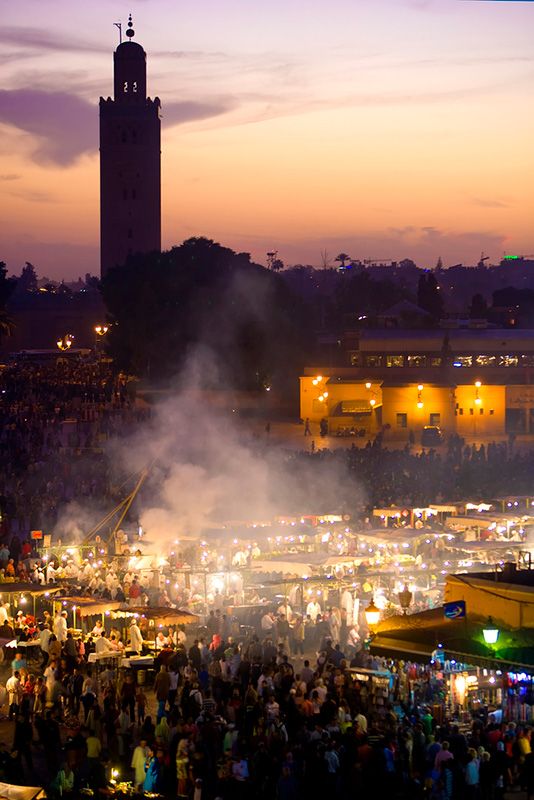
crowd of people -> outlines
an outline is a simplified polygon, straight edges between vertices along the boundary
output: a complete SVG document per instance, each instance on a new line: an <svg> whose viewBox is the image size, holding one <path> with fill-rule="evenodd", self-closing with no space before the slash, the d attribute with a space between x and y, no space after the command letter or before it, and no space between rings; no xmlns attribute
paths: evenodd
<svg viewBox="0 0 534 800"><path fill-rule="evenodd" d="M69 629L68 612L27 614L19 608L13 620L8 603L0 606L0 640L40 644L14 653L3 647L5 679L0 696L12 729L0 749L0 770L7 781L34 783L36 769L51 796L77 798L84 787L109 794L123 778L131 780L138 790L194 800L217 798L322 798L333 791L347 797L364 793L441 800L498 800L509 786L523 785L534 790L534 765L528 725L507 724L486 711L463 730L447 717L429 667L416 668L425 691L397 692L408 667L370 657L366 649L366 631L349 621L342 602L339 609L311 597L294 604L301 614L284 605L263 610L255 631L246 630L222 608L226 604L218 590L203 599L208 611L202 632L162 629L155 636L154 675L117 667L116 655L146 652L147 620L133 621L126 632L97 623L83 637ZM193 600L191 587L171 588L166 579L151 587L124 554L124 543L96 541L91 559L65 553L48 560L39 557L30 538L30 530L53 531L64 507L75 500L108 507L117 497L116 478L102 442L127 435L147 419L149 412L132 402L126 378L114 376L107 362L60 361L46 364L17 363L0 371L0 578L40 584L69 583L88 594L132 606L188 606ZM361 486L362 507L349 509L364 520L372 507L394 504L411 507L462 497L530 494L534 452L516 451L503 443L469 447L454 438L443 451L388 450L379 437L375 442L334 452L278 453L287 467L314 471L318 486L326 473L346 476L346 487ZM369 691L357 669L386 670L395 677L381 703ZM24 653L39 652L31 662Z"/></svg>
<svg viewBox="0 0 534 800"><path fill-rule="evenodd" d="M190 630L161 630L165 641L155 660L149 686L136 670L118 669L116 660L100 660L96 668L87 662L89 652L114 635L97 624L91 632L89 647L70 633L63 611L53 619L45 615L40 619L41 659L29 663L23 652L15 652L0 699L12 722L12 744L0 743L0 772L5 780L33 784L38 774L51 797L80 797L83 789L108 795L124 780L139 791L194 800L213 798L323 798L327 792L346 797L367 796L453 800L498 800L514 785L534 790L534 765L530 726L503 722L500 713L483 708L462 728L447 716L433 668L374 657L362 648L350 655L326 636L315 652L291 656L282 628L277 634L236 639L216 632L209 638L194 638ZM121 646L141 650L144 644L134 619ZM374 692L367 675L387 676L387 690Z"/></svg>
<svg viewBox="0 0 534 800"><path fill-rule="evenodd" d="M82 362L60 360L48 363L18 362L0 369L0 531L5 537L12 533L27 537L30 530L53 530L62 508L73 501L100 503L114 500L114 485L102 444L112 437L129 435L148 413L132 404L126 377L114 375L108 363L101 361Z"/></svg>
<svg viewBox="0 0 534 800"><path fill-rule="evenodd" d="M400 449L387 449L379 437L363 447L353 446L332 451L327 448L295 454L291 457L298 464L322 464L326 470L341 467L354 485L360 488L365 499L365 510L397 504L406 507L424 507L431 503L460 500L466 497L482 497L489 498L507 495L529 495L532 490L532 476L534 468L534 450L517 450L505 442L466 446L459 437L451 437L443 453L431 448L416 452L412 444Z"/></svg>
<svg viewBox="0 0 534 800"><path fill-rule="evenodd" d="M73 501L89 503L95 508L109 508L110 502L119 498L117 487L124 475L115 474L102 444L113 437L126 437L150 417L150 409L133 401L132 383L123 375L116 375L106 360L83 361L61 359L49 362L16 361L0 370L0 533L26 536L30 530L53 530L63 508ZM352 498L350 511L354 518L366 516L373 507L399 503L405 506L422 506L445 499L452 501L467 496L491 497L506 494L529 494L531 487L529 477L534 466L534 450L519 450L506 443L466 446L459 437L450 437L442 453L432 449L416 452L410 443L403 449L388 449L381 434L363 447L354 446L332 451L325 448L304 452L279 451L280 467L291 470L306 467L307 482L318 491L334 468L340 477L337 485L340 496ZM300 513L301 509L288 509L286 513Z"/></svg>

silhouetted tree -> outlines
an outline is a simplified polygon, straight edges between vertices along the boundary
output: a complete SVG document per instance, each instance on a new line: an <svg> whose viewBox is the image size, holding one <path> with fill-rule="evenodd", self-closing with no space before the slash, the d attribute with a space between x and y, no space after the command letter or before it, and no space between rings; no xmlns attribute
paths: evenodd
<svg viewBox="0 0 534 800"><path fill-rule="evenodd" d="M38 280L36 271L34 267L30 262L26 262L17 281L16 288L17 292L33 292L37 291L38 285Z"/></svg>
<svg viewBox="0 0 534 800"><path fill-rule="evenodd" d="M84 281L87 288L92 289L98 289L100 285L100 281L98 277L94 276L93 277L90 273L86 273Z"/></svg>
<svg viewBox="0 0 534 800"><path fill-rule="evenodd" d="M321 267L324 269L330 268L331 258L326 248L325 248L320 251L320 255Z"/></svg>
<svg viewBox="0 0 534 800"><path fill-rule="evenodd" d="M352 312L370 315L388 308L404 297L404 293L392 281L379 281L373 280L368 271L362 271L343 276L345 279L338 285L337 296L337 308L338 316Z"/></svg>
<svg viewBox="0 0 534 800"><path fill-rule="evenodd" d="M432 272L424 272L419 276L417 299L418 305L429 313L436 321L440 318L443 312L443 300L435 277Z"/></svg>
<svg viewBox="0 0 534 800"><path fill-rule="evenodd" d="M309 342L307 335L308 325L303 303L291 292L281 276L251 262L249 254L237 253L206 238L192 238L166 252L131 256L124 266L110 270L102 282L102 294L113 322L106 342L119 367L131 370L138 375L161 379L171 376L181 368L194 348L203 348L209 351L220 368L226 384L238 388L255 389L271 383L278 389L283 382L292 380L291 373L301 368Z"/></svg>
<svg viewBox="0 0 534 800"><path fill-rule="evenodd" d="M7 303L16 286L17 278L7 278L7 268L5 262L0 261L0 340L5 336L9 336L14 328L14 324L6 309Z"/></svg>
<svg viewBox="0 0 534 800"><path fill-rule="evenodd" d="M400 268L405 269L409 269L407 268L413 269L417 268L415 263L412 259L406 258L407 259L402 259L398 264Z"/></svg>
<svg viewBox="0 0 534 800"><path fill-rule="evenodd" d="M344 269L346 265L346 262L351 260L349 255L343 252L334 257L334 261L341 263L340 264L340 269Z"/></svg>

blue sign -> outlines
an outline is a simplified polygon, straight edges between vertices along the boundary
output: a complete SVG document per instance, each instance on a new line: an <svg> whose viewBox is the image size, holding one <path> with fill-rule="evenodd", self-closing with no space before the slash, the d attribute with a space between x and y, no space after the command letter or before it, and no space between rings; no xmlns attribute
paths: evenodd
<svg viewBox="0 0 534 800"><path fill-rule="evenodd" d="M443 608L445 618L450 619L464 619L466 616L466 606L465 601L457 601L444 604Z"/></svg>

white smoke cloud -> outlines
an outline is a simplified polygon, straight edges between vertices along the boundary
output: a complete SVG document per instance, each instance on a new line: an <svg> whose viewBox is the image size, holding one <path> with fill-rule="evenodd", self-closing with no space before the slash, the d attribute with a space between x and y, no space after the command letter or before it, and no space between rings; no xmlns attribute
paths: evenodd
<svg viewBox="0 0 534 800"><path fill-rule="evenodd" d="M205 529L220 527L229 520L255 521L268 520L279 514L328 513L339 512L348 484L344 467L337 462L317 470L317 464L303 464L293 459L278 445L271 443L263 430L264 422L257 425L261 433L252 433L250 422L241 420L235 410L235 398L219 379L219 392L210 393L210 397L227 398L220 408L207 401L203 384L217 384L217 370L207 350L201 349L190 357L173 391L155 405L152 419L126 442L114 442L113 460L119 459L129 471L149 468L149 474L137 501L139 520L149 540L165 550L179 537L200 537ZM351 494L355 499L359 495L353 487Z"/></svg>

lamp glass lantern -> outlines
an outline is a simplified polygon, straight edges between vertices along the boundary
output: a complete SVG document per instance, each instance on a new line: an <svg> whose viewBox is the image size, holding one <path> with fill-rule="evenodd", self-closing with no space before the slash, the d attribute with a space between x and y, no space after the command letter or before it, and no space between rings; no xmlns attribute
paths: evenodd
<svg viewBox="0 0 534 800"><path fill-rule="evenodd" d="M380 609L375 605L372 599L369 604L364 611L365 615L368 626L371 628L378 624L380 617Z"/></svg>
<svg viewBox="0 0 534 800"><path fill-rule="evenodd" d="M413 596L407 585L405 585L402 591L398 593L400 604L405 615L412 601Z"/></svg>
<svg viewBox="0 0 534 800"><path fill-rule="evenodd" d="M490 645L494 645L497 643L500 631L494 624L492 619L493 618L489 617L486 625L483 629L483 633L484 639L486 644Z"/></svg>

